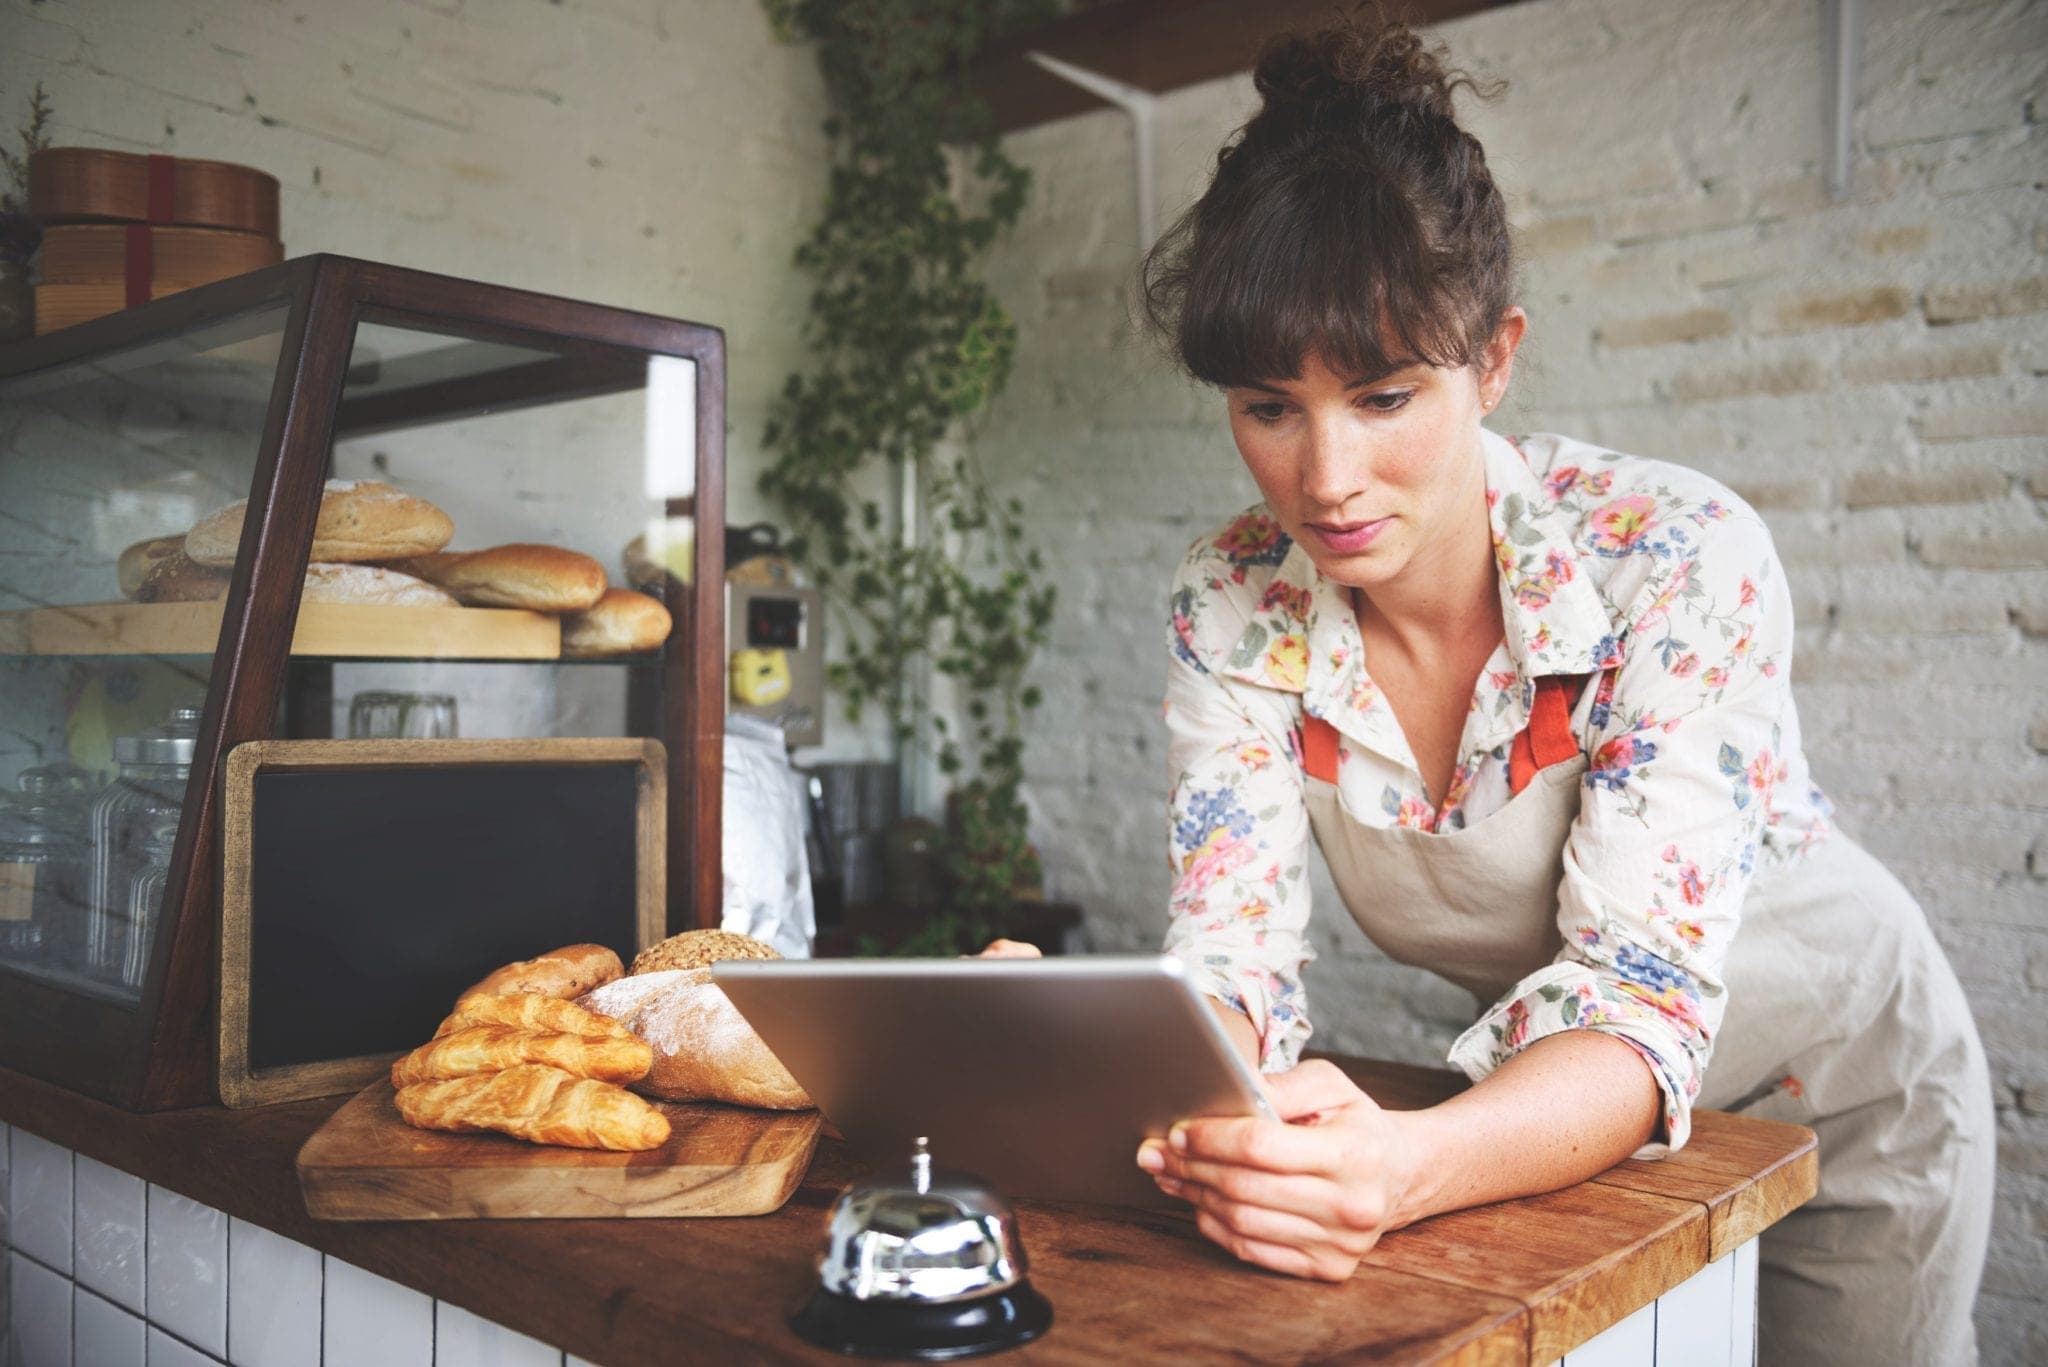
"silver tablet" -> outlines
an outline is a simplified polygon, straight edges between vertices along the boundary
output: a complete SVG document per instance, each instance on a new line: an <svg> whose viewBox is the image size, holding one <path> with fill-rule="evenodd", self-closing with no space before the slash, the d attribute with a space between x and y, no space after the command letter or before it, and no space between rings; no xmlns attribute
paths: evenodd
<svg viewBox="0 0 2048 1367"><path fill-rule="evenodd" d="M1168 957L1078 957L1041 959L722 961L711 966L714 979L851 1144L876 1166L904 1166L916 1137L928 1137L935 1163L979 1175L1007 1195L1145 1205L1169 1204L1133 1159L1144 1137L1161 1137L1183 1117L1271 1115L1252 1069L1237 1053L1207 1000L1189 984L1179 961Z"/></svg>

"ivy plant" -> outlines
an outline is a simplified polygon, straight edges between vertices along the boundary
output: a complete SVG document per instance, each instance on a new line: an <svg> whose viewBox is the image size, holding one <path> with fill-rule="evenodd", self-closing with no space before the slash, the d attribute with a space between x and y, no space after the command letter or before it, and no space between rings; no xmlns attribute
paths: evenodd
<svg viewBox="0 0 2048 1367"><path fill-rule="evenodd" d="M881 706L899 743L925 748L954 786L944 858L950 902L899 951L938 953L970 948L1004 925L1019 887L1037 881L1021 790L1025 717L1040 701L1024 675L1052 620L1055 594L1025 536L1020 503L996 499L955 437L1007 382L1016 343L1016 327L978 273L990 245L1017 217L1027 196L1028 174L1001 153L986 106L964 86L963 73L994 36L1055 12L1054 0L763 0L778 33L814 41L828 92L833 159L823 214L795 256L815 283L806 330L808 368L788 377L763 438L772 459L760 485L787 517L790 552L831 603L844 650L829 679L852 719ZM874 491L895 486L909 467L923 511L922 534L905 542ZM954 683L964 716L957 727L912 682L932 671Z"/></svg>

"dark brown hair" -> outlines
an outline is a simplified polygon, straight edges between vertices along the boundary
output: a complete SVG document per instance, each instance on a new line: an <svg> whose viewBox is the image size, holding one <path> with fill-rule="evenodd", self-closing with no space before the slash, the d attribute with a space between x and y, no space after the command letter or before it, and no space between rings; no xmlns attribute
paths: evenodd
<svg viewBox="0 0 2048 1367"><path fill-rule="evenodd" d="M1451 95L1461 85L1488 99L1501 87L1483 88L1468 74L1450 69L1405 26L1369 10L1330 30L1277 36L1261 51L1254 74L1264 107L1221 151L1208 190L1150 251L1143 270L1146 311L1192 377L1224 386L1295 377L1310 351L1346 377L1379 377L1415 360L1462 367L1481 353L1513 301L1513 258L1504 205L1478 142L1456 123Z"/></svg>

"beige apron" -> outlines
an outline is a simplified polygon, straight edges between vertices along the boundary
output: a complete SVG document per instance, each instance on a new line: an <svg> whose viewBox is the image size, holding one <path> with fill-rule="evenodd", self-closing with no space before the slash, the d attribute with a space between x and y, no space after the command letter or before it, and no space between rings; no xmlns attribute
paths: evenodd
<svg viewBox="0 0 2048 1367"><path fill-rule="evenodd" d="M1971 1314L1988 1238L1995 1138L1988 1072L1963 993L1912 896L1861 847L1837 831L1791 864L1759 869L1724 970L1729 1003L1698 1104L1812 1126L1820 1139L1820 1189L1813 1201L1766 1232L1760 1245L1759 1360L1767 1364L1963 1364L1976 1360ZM1484 1010L1525 976L1554 961L1563 944L1556 920L1566 838L1578 811L1586 759L1582 752L1541 770L1505 807L1464 830L1440 834L1367 825L1346 814L1333 783L1303 775L1311 824L1342 899L1366 935L1394 960L1430 970L1471 991Z"/></svg>

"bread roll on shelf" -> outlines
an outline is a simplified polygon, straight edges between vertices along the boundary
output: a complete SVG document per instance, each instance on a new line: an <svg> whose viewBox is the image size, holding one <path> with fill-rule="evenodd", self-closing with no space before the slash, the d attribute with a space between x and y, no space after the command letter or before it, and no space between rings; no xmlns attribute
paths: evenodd
<svg viewBox="0 0 2048 1367"><path fill-rule="evenodd" d="M586 611L565 616L562 623L562 651L566 658L595 658L642 653L659 648L668 638L673 624L667 608L647 595L624 589L609 589Z"/></svg>
<svg viewBox="0 0 2048 1367"><path fill-rule="evenodd" d="M441 550L453 536L453 523L442 510L425 500L378 481L329 480L324 487L309 559L315 562L368 562L389 560ZM232 566L238 552L247 507L246 500L226 506L203 519L186 535L185 552L202 565Z"/></svg>
<svg viewBox="0 0 2048 1367"><path fill-rule="evenodd" d="M361 564L317 562L307 565L301 602L369 604L399 607L460 607L454 596L417 578L381 567Z"/></svg>
<svg viewBox="0 0 2048 1367"><path fill-rule="evenodd" d="M554 613L581 611L594 606L605 593L608 581L602 565L592 557L564 548L538 544L515 543L470 552L439 552L390 562L390 567L423 579L451 593L465 605L517 608Z"/></svg>

